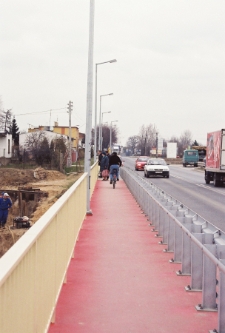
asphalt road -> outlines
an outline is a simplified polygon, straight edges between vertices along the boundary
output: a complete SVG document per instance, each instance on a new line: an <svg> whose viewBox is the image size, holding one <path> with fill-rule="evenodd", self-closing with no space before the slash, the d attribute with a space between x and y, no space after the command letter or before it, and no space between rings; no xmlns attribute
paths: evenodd
<svg viewBox="0 0 225 333"><path fill-rule="evenodd" d="M225 232L225 184L221 187L214 187L213 183L205 184L204 175L204 170L199 168L189 167L184 168L182 165L170 165L170 179L159 177L144 178L155 185L163 190L174 198L178 200L202 217ZM135 172L144 177L144 171L135 171L134 164L136 159L132 157L123 157L124 165L125 169L127 167Z"/></svg>

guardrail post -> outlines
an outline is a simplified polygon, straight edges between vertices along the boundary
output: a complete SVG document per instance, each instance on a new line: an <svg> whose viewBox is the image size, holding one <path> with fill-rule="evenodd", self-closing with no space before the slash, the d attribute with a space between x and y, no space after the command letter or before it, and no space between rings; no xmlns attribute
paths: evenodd
<svg viewBox="0 0 225 333"><path fill-rule="evenodd" d="M148 195L148 206L146 214L147 214L149 222L150 222L151 225L152 221L152 216L151 215L152 213L151 209L152 211L151 206L151 200L152 202L151 196Z"/></svg>
<svg viewBox="0 0 225 333"><path fill-rule="evenodd" d="M167 243L168 245L166 250L164 251L167 252L174 252L174 244L175 232L174 228L175 230L175 223L171 216L168 215L168 239Z"/></svg>
<svg viewBox="0 0 225 333"><path fill-rule="evenodd" d="M159 219L158 226L158 235L157 233L156 237L163 237L163 233L164 219L164 212L161 206L158 205L158 215Z"/></svg>
<svg viewBox="0 0 225 333"><path fill-rule="evenodd" d="M159 221L158 214L158 206L155 200L153 200L153 218L152 222L153 220L154 229L151 231L158 231L159 226L158 219Z"/></svg>
<svg viewBox="0 0 225 333"><path fill-rule="evenodd" d="M163 210L162 213L163 224L162 233L162 241L158 242L163 245L168 245L168 240L169 224L169 217L167 212Z"/></svg>
<svg viewBox="0 0 225 333"><path fill-rule="evenodd" d="M219 274L219 287L218 306L218 332L221 333L225 333L225 273L223 273L220 269ZM225 264L225 259L220 259L220 261L224 266Z"/></svg>
<svg viewBox="0 0 225 333"><path fill-rule="evenodd" d="M203 255L203 273L202 304L197 304L196 309L199 311L217 311L216 296L216 267L215 263L212 262L210 258L208 258L204 253ZM215 256L216 256L217 249L215 244L204 244L205 247Z"/></svg>
<svg viewBox="0 0 225 333"><path fill-rule="evenodd" d="M184 223L193 223L193 219L194 215L186 214L185 213Z"/></svg>
<svg viewBox="0 0 225 333"><path fill-rule="evenodd" d="M179 227L175 221L176 220L172 220L174 225L174 249L173 247L174 254L174 258L168 261L171 263L181 263L182 245L182 229ZM176 216L177 212L177 211L180 206L176 201L173 201L173 203L169 210L171 210L173 215Z"/></svg>
<svg viewBox="0 0 225 333"><path fill-rule="evenodd" d="M182 230L180 226L176 224L175 225L175 234L174 251L174 255L173 262L177 263L181 263L182 251Z"/></svg>
<svg viewBox="0 0 225 333"><path fill-rule="evenodd" d="M150 222L150 225L154 226L152 225L154 225L153 216L153 206L154 208L153 204L154 200L153 200L151 195L148 191L149 201L149 210L148 214Z"/></svg>
<svg viewBox="0 0 225 333"><path fill-rule="evenodd" d="M202 289L202 285L203 263L203 254L201 249L193 242L191 244L191 284L186 287L185 286L186 291L201 291ZM205 243L212 244L213 242L213 234L206 234L200 233L201 229L201 225L196 225L192 224L192 230L194 237L202 243L207 244Z"/></svg>
<svg viewBox="0 0 225 333"><path fill-rule="evenodd" d="M182 232L182 260L181 258L182 263L181 270L177 271L177 275L183 275L183 276L187 275L191 275L191 240L189 236L186 233ZM192 229L192 224L185 224L185 228L189 230L190 232Z"/></svg>

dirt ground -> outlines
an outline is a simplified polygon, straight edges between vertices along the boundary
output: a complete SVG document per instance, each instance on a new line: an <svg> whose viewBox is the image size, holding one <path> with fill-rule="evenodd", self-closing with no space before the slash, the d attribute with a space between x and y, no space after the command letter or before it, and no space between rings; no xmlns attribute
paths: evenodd
<svg viewBox="0 0 225 333"><path fill-rule="evenodd" d="M37 188L46 193L46 195L42 196L38 203L30 202L26 203L29 207L30 216L28 216L32 226L58 199L82 174L73 173L69 175L65 175L57 171L47 170L39 168L35 170L5 169L0 168L0 192L6 192L12 190L18 190L19 187L28 187ZM9 212L8 218L5 229L0 228L0 258L28 229L23 228L19 229L13 227L13 219L19 216L18 199L13 200L13 205Z"/></svg>

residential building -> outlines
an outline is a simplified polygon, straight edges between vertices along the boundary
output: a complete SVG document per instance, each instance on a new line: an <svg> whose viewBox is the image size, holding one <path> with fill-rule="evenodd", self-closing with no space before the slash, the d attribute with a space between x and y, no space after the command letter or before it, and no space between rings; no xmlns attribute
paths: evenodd
<svg viewBox="0 0 225 333"><path fill-rule="evenodd" d="M5 164L7 164L7 160L9 162L12 156L12 135L4 132L0 132L0 157L1 163ZM4 163L3 162L4 159Z"/></svg>

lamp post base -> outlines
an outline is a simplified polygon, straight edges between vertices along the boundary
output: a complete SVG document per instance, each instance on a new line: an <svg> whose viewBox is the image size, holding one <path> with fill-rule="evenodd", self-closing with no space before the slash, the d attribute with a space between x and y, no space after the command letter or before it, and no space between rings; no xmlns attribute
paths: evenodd
<svg viewBox="0 0 225 333"><path fill-rule="evenodd" d="M86 216L92 216L93 215L92 210L90 210L86 212Z"/></svg>

